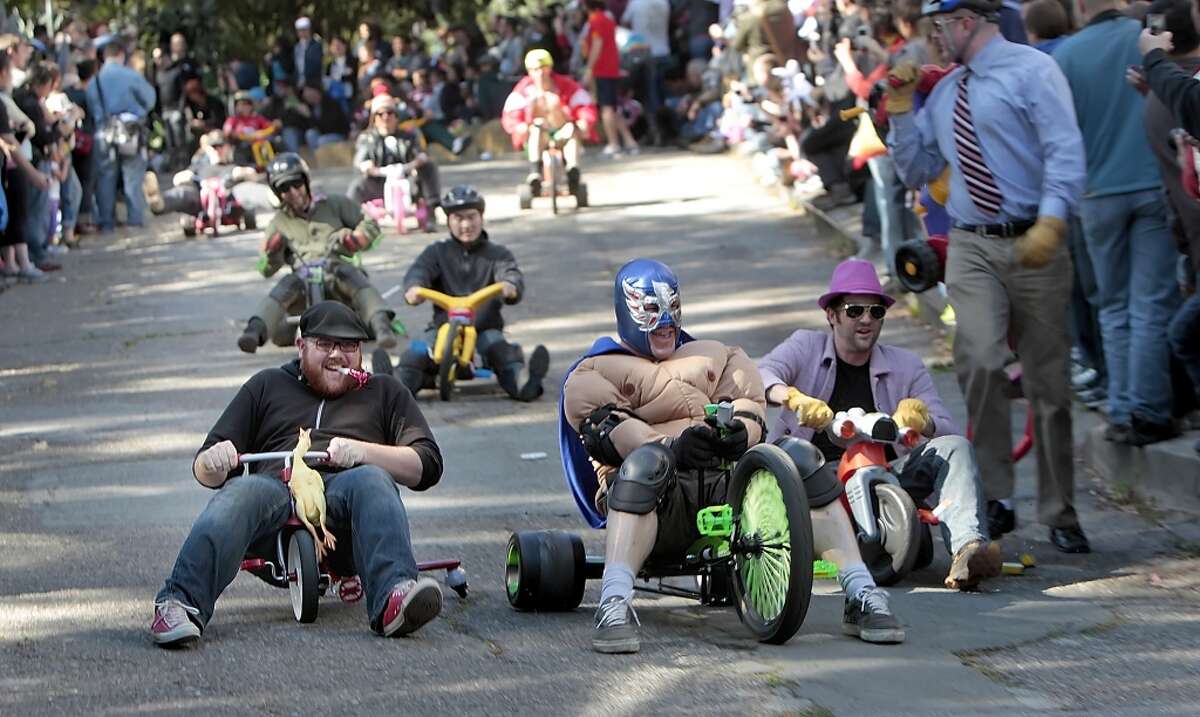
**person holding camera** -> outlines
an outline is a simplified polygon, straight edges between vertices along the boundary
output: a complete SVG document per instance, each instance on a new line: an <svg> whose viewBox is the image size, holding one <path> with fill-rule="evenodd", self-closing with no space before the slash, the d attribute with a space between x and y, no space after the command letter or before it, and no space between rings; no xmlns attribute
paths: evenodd
<svg viewBox="0 0 1200 717"><path fill-rule="evenodd" d="M146 170L145 125L147 117L155 105L155 90L139 73L126 65L126 48L119 42L113 41L103 47L104 64L87 88L88 112L95 120L97 131L94 146L96 176L95 193L98 211L98 230L106 233L114 228L117 185L120 180L127 210L127 225L140 227L144 224L145 200L141 186Z"/></svg>

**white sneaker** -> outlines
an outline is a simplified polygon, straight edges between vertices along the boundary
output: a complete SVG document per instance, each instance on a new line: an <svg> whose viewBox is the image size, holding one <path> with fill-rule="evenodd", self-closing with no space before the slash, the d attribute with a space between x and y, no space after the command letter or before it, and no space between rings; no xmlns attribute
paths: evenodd
<svg viewBox="0 0 1200 717"><path fill-rule="evenodd" d="M602 151L602 156L609 158L616 158L621 156L621 148L611 145L606 145Z"/></svg>

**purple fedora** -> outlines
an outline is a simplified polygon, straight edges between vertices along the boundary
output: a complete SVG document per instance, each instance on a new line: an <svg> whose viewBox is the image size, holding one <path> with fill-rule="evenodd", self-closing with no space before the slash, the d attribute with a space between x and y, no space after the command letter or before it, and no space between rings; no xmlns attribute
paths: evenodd
<svg viewBox="0 0 1200 717"><path fill-rule="evenodd" d="M839 296L849 294L867 294L879 296L886 307L891 307L895 300L883 292L874 265L868 261L852 258L843 261L835 267L828 292L822 295L817 302L822 309L827 308L830 303Z"/></svg>

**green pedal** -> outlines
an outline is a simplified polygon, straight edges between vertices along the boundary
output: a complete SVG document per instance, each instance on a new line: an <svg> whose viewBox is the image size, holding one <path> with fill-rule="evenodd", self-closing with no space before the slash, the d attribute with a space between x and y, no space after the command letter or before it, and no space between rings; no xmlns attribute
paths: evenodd
<svg viewBox="0 0 1200 717"><path fill-rule="evenodd" d="M728 537L732 535L733 521L733 511L731 506L727 504L704 507L697 512L697 525L700 535L708 537Z"/></svg>

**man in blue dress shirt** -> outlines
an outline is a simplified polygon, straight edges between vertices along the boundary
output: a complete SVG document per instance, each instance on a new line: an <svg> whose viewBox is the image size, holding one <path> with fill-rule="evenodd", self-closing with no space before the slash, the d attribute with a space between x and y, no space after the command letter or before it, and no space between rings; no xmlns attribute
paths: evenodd
<svg viewBox="0 0 1200 717"><path fill-rule="evenodd" d="M948 211L954 222L945 279L957 317L953 356L974 432L974 442L987 496L992 538L1014 529L1012 438L1007 376L1004 370L1010 337L1024 369L1023 386L1034 412L1034 444L1039 474L1038 519L1050 527L1050 541L1062 552L1090 551L1073 506L1074 489L1069 351L1070 256L1063 245L1069 217L1078 203L1086 175L1083 146L1067 81L1049 55L1002 38L997 22L1000 0L926 0L922 13L934 17L932 38L946 58L959 64L933 88L920 113L912 112L912 96L919 73L914 65L899 65L890 75L887 105L891 120L889 146L901 178L913 188L937 178L948 164L951 169Z"/></svg>
<svg viewBox="0 0 1200 717"><path fill-rule="evenodd" d="M132 156L121 156L116 147L109 146L101 129L105 127L110 117L133 116L144 126L148 115L155 105L155 90L138 72L125 65L126 51L120 40L103 45L104 65L87 86L88 114L94 118L97 134L94 147L96 176L95 189L99 218L98 223L100 231L111 231L115 223L115 204L119 170L123 194L127 209L127 225L143 226L146 205L142 185L147 166L147 156L143 134L142 147Z"/></svg>

